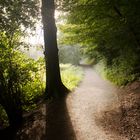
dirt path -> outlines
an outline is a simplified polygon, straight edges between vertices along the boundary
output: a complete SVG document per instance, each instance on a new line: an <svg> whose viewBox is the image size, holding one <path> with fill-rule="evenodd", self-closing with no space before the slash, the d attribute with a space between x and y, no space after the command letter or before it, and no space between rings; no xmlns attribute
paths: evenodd
<svg viewBox="0 0 140 140"><path fill-rule="evenodd" d="M106 131L98 124L97 119L101 117L101 112L110 110L114 106L118 103L117 91L118 89L114 86L108 82L102 79L98 75L92 68L88 67L86 67L85 69L84 67L85 75L83 80L80 84L78 88L76 88L74 92L69 94L66 99L56 100L52 102L47 104L48 105L43 104L39 111L34 115L33 120L30 116L30 119L35 121L28 122L27 129L24 130L25 134L24 135L23 134L21 139L32 140L30 139L37 140L129 140L127 139L122 137L118 134L110 131ZM120 116L116 118L120 118L122 116Z"/></svg>
<svg viewBox="0 0 140 140"><path fill-rule="evenodd" d="M109 110L118 102L117 94L117 88L108 82L101 79L99 75L94 71L90 68L85 68L85 76L82 83L80 85L75 91L75 92L69 95L67 99L67 107L76 136L77 140L121 140L125 139L121 137L114 134L111 134L111 132L106 132L100 127L96 124L96 118L100 117L100 114L102 111Z"/></svg>

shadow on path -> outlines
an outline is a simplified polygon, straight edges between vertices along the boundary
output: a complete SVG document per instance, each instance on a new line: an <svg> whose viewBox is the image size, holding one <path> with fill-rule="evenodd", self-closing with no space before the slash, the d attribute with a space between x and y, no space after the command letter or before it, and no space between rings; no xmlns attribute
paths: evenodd
<svg viewBox="0 0 140 140"><path fill-rule="evenodd" d="M70 118L68 112L66 104L66 98L63 98L55 100L50 103L46 105L46 140L76 140L76 138Z"/></svg>
<svg viewBox="0 0 140 140"><path fill-rule="evenodd" d="M22 127L22 132L20 132L20 134L17 138L17 140L76 140L76 137L73 128L68 112L66 104L66 98L62 98L58 99L55 99L51 101L47 101L38 108L38 109L26 116L26 124L25 122L23 129Z"/></svg>

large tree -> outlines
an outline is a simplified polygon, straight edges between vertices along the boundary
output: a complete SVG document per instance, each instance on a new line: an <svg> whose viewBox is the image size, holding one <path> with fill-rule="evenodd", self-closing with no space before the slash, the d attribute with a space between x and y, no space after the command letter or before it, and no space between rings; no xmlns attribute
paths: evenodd
<svg viewBox="0 0 140 140"><path fill-rule="evenodd" d="M47 75L46 76L46 91L47 97L56 97L65 96L68 91L68 90L63 84L61 80L59 64L58 52L57 41L57 37L56 32L57 34L57 29L56 27L54 15L55 13L55 5L54 0L42 0L42 17L44 33L45 52L46 70Z"/></svg>

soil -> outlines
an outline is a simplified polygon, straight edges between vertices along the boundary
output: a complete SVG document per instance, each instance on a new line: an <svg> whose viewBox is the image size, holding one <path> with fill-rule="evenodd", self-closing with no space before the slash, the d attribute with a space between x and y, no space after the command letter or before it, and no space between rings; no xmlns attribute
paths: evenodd
<svg viewBox="0 0 140 140"><path fill-rule="evenodd" d="M89 67L84 67L85 74L84 78L78 87L65 98L55 100L51 100L40 104L36 110L25 116L26 120L23 127L19 133L17 139L26 140L140 140L140 83L136 82L126 87L121 89L113 85L109 82L101 78L93 69Z"/></svg>

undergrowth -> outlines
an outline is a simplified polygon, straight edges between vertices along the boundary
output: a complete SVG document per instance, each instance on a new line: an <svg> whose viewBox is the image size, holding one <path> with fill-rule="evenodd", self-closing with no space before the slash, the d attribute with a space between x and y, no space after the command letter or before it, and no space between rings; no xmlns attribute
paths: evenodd
<svg viewBox="0 0 140 140"><path fill-rule="evenodd" d="M71 90L73 90L78 84L81 80L83 76L83 73L82 68L81 68L77 66L75 66L71 64L60 64L61 73L62 81L67 88Z"/></svg>
<svg viewBox="0 0 140 140"><path fill-rule="evenodd" d="M130 64L130 62L124 63L120 63L114 62L114 64L110 66L107 66L104 61L100 61L99 63L94 66L95 70L105 79L107 79L116 85L121 86L125 85L133 81L137 78L137 74L133 74L132 72L133 70L133 66L134 65Z"/></svg>
<svg viewBox="0 0 140 140"><path fill-rule="evenodd" d="M37 106L36 102L40 99L44 92L45 88L45 71L44 67L43 60L40 59L40 60L34 62L34 65L32 62L35 60L30 60L31 64L27 66L28 70L30 67L36 67L36 68L33 72L32 70L28 71L29 74L31 79L26 82L26 84L22 86L22 95L20 95L22 98L22 107L24 112L28 112L36 108ZM75 66L71 64L60 64L60 68L61 72L62 81L67 88L71 90L73 90L78 84L82 78L83 74L82 68ZM0 106L0 128L7 126L8 126L8 121L6 113L2 106Z"/></svg>

